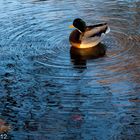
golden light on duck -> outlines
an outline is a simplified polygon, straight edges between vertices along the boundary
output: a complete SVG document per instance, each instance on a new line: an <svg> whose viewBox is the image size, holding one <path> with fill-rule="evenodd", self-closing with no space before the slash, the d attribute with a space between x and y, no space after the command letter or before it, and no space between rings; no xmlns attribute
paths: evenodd
<svg viewBox="0 0 140 140"><path fill-rule="evenodd" d="M94 25L86 26L85 20L84 22L82 19L78 18L73 21L73 25L69 26L71 28L75 28L73 27L77 28L73 31L71 33L69 37L70 45L71 43L72 47L79 48L83 49L88 48L94 47L99 44L105 35L106 34L110 31L109 27L108 27L107 23L102 23Z"/></svg>
<svg viewBox="0 0 140 140"><path fill-rule="evenodd" d="M81 49L77 48L73 46L70 48L70 53L71 59L77 59L75 60L79 59L77 60L81 59L84 60L82 59L86 60L99 58L105 56L106 52L106 47L107 49L106 45L105 45L101 43L99 43L99 44L93 47Z"/></svg>

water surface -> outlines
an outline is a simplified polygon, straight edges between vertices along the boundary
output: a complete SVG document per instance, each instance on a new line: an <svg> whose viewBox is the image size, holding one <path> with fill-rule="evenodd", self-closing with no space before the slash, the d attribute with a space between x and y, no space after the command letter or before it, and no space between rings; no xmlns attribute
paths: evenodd
<svg viewBox="0 0 140 140"><path fill-rule="evenodd" d="M140 134L140 60L140 0L88 0L84 1L78 0L16 0L1 0L0 3L0 94L0 118L6 121L13 129L7 133L9 139L16 140L105 140L140 140ZM96 59L84 60L74 59L70 54L70 46L68 38L71 31L68 27L77 16L83 19L89 24L95 24L101 22L107 22L112 30L102 42L107 47L107 51L104 57Z"/></svg>

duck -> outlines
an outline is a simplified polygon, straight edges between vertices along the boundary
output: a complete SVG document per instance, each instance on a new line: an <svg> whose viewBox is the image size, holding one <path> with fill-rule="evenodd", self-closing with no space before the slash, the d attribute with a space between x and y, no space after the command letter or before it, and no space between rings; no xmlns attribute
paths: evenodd
<svg viewBox="0 0 140 140"><path fill-rule="evenodd" d="M77 28L71 32L69 37L69 41L72 47L80 49L91 48L97 46L102 40L106 34L110 32L110 29L107 23L101 23L94 25L87 26L85 21L80 18L76 18L75 20L74 18L73 24L68 27L71 28Z"/></svg>

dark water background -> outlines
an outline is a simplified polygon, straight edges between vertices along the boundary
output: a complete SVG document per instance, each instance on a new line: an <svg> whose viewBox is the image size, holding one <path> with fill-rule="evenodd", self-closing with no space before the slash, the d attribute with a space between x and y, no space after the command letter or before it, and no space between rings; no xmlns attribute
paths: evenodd
<svg viewBox="0 0 140 140"><path fill-rule="evenodd" d="M0 0L0 118L3 119L12 126L12 131L8 132L9 139L16 140L140 140L140 0L85 0L87 1L76 0ZM88 24L94 24L100 22L106 22L110 25L111 31L103 41L107 48L106 56L98 59L85 60L80 63L70 57L70 47L68 38L71 31L68 27L76 17L80 17L87 21Z"/></svg>

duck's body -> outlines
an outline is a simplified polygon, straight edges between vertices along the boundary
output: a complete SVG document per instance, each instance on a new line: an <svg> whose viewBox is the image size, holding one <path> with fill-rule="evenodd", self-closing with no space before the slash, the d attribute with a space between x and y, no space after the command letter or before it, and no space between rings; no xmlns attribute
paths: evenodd
<svg viewBox="0 0 140 140"><path fill-rule="evenodd" d="M106 46L104 44L100 43L99 44L93 47L82 49L77 48L75 47L71 47L70 52L71 57L72 59L85 60L94 59L99 58L105 56L106 50Z"/></svg>
<svg viewBox="0 0 140 140"><path fill-rule="evenodd" d="M108 23L104 23L90 26L86 26L85 22L83 20L79 19L75 19L73 25L75 28L76 26L76 30L72 31L70 35L69 40L72 46L72 47L79 48L89 48L94 47L99 44L105 35L105 34L109 32L109 28L107 24Z"/></svg>

